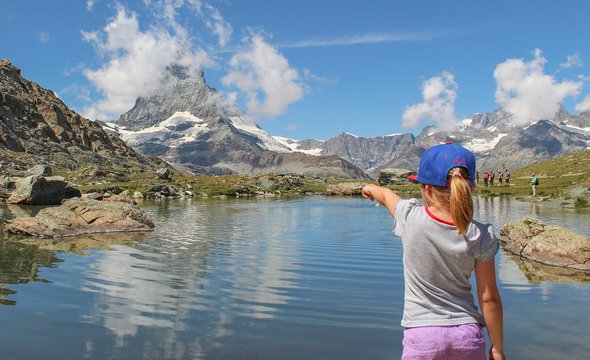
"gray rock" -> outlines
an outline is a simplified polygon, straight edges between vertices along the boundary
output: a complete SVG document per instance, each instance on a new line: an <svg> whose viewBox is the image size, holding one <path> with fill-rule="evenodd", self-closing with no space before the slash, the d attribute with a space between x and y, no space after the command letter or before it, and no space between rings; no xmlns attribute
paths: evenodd
<svg viewBox="0 0 590 360"><path fill-rule="evenodd" d="M17 183L20 178L10 177L0 177L0 188L8 189L12 189L12 190L16 189Z"/></svg>
<svg viewBox="0 0 590 360"><path fill-rule="evenodd" d="M355 182L348 182L346 183L332 184L327 186L326 195L362 195L362 189L367 183Z"/></svg>
<svg viewBox="0 0 590 360"><path fill-rule="evenodd" d="M0 115L2 126L0 126L0 137L2 141L2 150L12 152L15 156L14 161L22 166L28 162L21 162L19 155L26 152L28 158L35 158L35 163L69 168L73 169L89 163L113 164L113 161L135 163L147 161L120 140L106 133L99 124L82 117L67 107L52 91L22 77L21 71L6 60L0 60ZM15 171L14 166L5 165L6 170Z"/></svg>
<svg viewBox="0 0 590 360"><path fill-rule="evenodd" d="M547 224L537 219L526 217L515 223L510 223L503 226L500 231L500 238L505 249L519 256L545 264L554 266L558 266L590 272L590 239L586 238L561 227Z"/></svg>
<svg viewBox="0 0 590 360"><path fill-rule="evenodd" d="M124 190L119 194L113 195L107 198L103 199L104 201L123 202L124 202L135 205L136 203L135 199L130 193L128 190Z"/></svg>
<svg viewBox="0 0 590 360"><path fill-rule="evenodd" d="M46 165L34 165L34 166L28 169L27 168L27 173L31 175L51 176L53 175L51 167Z"/></svg>
<svg viewBox="0 0 590 360"><path fill-rule="evenodd" d="M8 200L8 203L15 204L40 205L55 205L59 204L65 199L82 196L80 191L74 187L62 177L57 176L49 177L45 177L38 175L32 175L18 181L16 189L12 193Z"/></svg>
<svg viewBox="0 0 590 360"><path fill-rule="evenodd" d="M86 199L71 199L66 201L61 206L44 208L33 217L15 219L6 221L4 227L5 233L40 237L66 237L87 234L138 231L152 231L154 223L147 214L131 204L120 202L109 202Z"/></svg>
<svg viewBox="0 0 590 360"><path fill-rule="evenodd" d="M147 191L147 194L151 197L171 197L178 196L180 192L182 192L183 191L174 186L170 185L158 185L151 188Z"/></svg>
<svg viewBox="0 0 590 360"><path fill-rule="evenodd" d="M171 173L169 169L167 168L160 168L156 170L156 174L159 178L167 180L171 179L170 178Z"/></svg>
<svg viewBox="0 0 590 360"><path fill-rule="evenodd" d="M378 177L379 184L382 186L395 185L405 185L410 184L408 177L412 175L416 175L416 171L409 170L405 169L392 168L388 168L382 170Z"/></svg>

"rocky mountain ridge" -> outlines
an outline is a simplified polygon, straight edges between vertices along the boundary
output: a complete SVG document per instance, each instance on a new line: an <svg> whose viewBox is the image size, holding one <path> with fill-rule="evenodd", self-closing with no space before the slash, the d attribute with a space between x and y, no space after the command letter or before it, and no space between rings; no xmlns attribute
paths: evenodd
<svg viewBox="0 0 590 360"><path fill-rule="evenodd" d="M475 152L480 170L497 170L504 166L515 169L543 160L590 148L590 112L572 115L562 106L552 118L525 125L513 125L512 115L501 109L488 113L478 113L464 120L452 131L441 132L428 125L416 136L410 133L371 137L359 137L346 132L326 140L298 140L272 136L254 123L238 108L225 104L217 91L207 85L203 73L192 74L181 66L171 66L166 80L158 91L147 97L137 99L136 104L115 123L94 122L84 118L68 108L53 92L23 78L19 69L3 59L0 66L0 168L12 160L10 167L18 170L35 163L44 163L56 168L63 167L74 169L84 165L117 167L121 169L153 167L148 159L140 154L153 156L184 167L197 174L221 175L225 174L294 173L306 175L356 178L377 177L383 168L417 169L420 156L426 147L448 141L461 144Z"/></svg>
<svg viewBox="0 0 590 360"><path fill-rule="evenodd" d="M561 107L553 118L519 126L512 123L512 115L501 108L491 113L478 113L464 120L452 131L439 131L433 126L426 126L416 138L411 134L399 134L382 137L360 137L347 133L341 134L326 141L282 139L295 151L303 151L311 154L338 155L355 164L375 178L382 169L389 168L417 169L421 153L428 147L445 142L454 142L462 145L475 152L478 162L478 170L496 171L503 167L517 169L544 160L590 148L590 111L576 115L569 114L565 108Z"/></svg>
<svg viewBox="0 0 590 360"><path fill-rule="evenodd" d="M90 165L105 168L130 169L153 168L154 164L129 147L120 139L109 134L97 123L83 117L71 110L52 92L22 77L21 71L7 60L0 60L0 171L7 173L17 173L34 164L45 164L57 169L67 169L71 170Z"/></svg>

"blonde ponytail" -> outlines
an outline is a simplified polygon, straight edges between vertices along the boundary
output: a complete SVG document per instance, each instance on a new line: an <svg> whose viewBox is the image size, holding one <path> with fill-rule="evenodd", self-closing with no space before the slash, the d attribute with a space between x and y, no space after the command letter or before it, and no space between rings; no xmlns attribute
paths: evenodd
<svg viewBox="0 0 590 360"><path fill-rule="evenodd" d="M458 230L458 234L464 234L466 231L473 218L473 204L471 192L471 187L469 183L467 171L463 168L457 168L452 168L448 175L451 177L450 188L450 212L454 223Z"/></svg>
<svg viewBox="0 0 590 360"><path fill-rule="evenodd" d="M457 228L459 234L464 234L473 219L473 203L469 178L467 170L461 167L455 167L449 171L448 176L447 184L451 183L445 187L431 185L432 191L427 191L426 185L422 183L421 190L421 194L424 201L427 206L431 206L435 204L440 207L448 210L451 215L454 224Z"/></svg>

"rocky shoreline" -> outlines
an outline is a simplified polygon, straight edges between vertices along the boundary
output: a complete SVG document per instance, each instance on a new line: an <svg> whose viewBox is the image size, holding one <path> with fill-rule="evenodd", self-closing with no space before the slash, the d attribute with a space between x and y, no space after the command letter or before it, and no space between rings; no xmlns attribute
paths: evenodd
<svg viewBox="0 0 590 360"><path fill-rule="evenodd" d="M186 177L173 170L160 168L151 175L153 182L142 191L127 189L107 182L103 183L89 178L81 191L77 185L60 176L53 176L50 166L38 165L27 169L24 177L0 178L0 205L60 205L44 208L34 216L20 216L5 222L4 233L7 238L39 237L50 238L73 237L78 235L104 233L127 233L152 231L155 225L146 213L137 207L137 203L144 199L176 198L239 197L261 196L270 197L295 195L360 196L362 187L368 182L358 181L312 178L296 174L269 174L252 177L207 177L216 187L204 183L204 178ZM500 231L500 239L504 249L523 261L529 261L568 270L590 274L590 240L567 230L530 218L523 218L518 223L505 225ZM419 196L416 186L403 183L407 177L403 174L398 176L387 175L387 184L394 183L402 191L413 192L412 196Z"/></svg>
<svg viewBox="0 0 590 360"><path fill-rule="evenodd" d="M543 264L552 266L559 267L586 272L590 275L590 239L559 226L548 224L538 219L529 217L525 217L515 223L509 223L504 225L500 230L500 239L504 249L517 256Z"/></svg>

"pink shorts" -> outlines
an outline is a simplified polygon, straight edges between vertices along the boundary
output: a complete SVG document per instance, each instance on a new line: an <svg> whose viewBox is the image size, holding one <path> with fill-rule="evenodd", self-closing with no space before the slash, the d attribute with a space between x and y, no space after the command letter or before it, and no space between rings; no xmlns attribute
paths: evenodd
<svg viewBox="0 0 590 360"><path fill-rule="evenodd" d="M462 324L464 325L405 328L404 332L402 360L418 360L443 359L466 360L486 360L486 345L481 325L477 324Z"/></svg>

